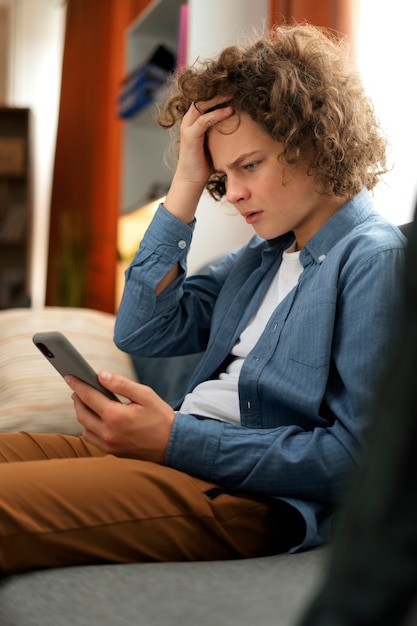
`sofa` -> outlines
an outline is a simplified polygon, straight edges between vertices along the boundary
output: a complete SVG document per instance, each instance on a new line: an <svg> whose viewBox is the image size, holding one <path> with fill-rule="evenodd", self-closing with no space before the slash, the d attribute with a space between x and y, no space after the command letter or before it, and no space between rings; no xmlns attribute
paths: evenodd
<svg viewBox="0 0 417 626"><path fill-rule="evenodd" d="M325 568L327 548L318 548L307 552L221 562L118 564L84 566L30 572L0 578L0 626L171 626L210 626L217 624L224 626L295 626L319 585ZM133 359L116 348L112 341L114 315L86 309L47 307L43 309L12 309L0 311L0 431L58 432L77 435L80 431L74 412L69 390L60 377L32 343L32 335L37 331L58 330L67 335L95 369L107 368L131 378L136 378L162 392L168 400L175 396L198 356L181 361Z"/></svg>

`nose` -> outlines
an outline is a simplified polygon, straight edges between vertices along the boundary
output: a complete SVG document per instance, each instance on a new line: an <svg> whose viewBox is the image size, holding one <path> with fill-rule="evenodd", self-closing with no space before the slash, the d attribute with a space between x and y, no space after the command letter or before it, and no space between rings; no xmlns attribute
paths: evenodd
<svg viewBox="0 0 417 626"><path fill-rule="evenodd" d="M226 199L229 203L234 204L238 204L241 200L245 200L249 198L250 194L249 189L237 179L232 177L229 175L226 182Z"/></svg>

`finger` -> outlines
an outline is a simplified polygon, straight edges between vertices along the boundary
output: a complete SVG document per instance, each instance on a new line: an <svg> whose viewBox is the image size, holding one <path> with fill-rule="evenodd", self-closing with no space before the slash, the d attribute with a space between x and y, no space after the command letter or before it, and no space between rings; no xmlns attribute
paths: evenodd
<svg viewBox="0 0 417 626"><path fill-rule="evenodd" d="M76 394L74 393L72 397L77 419L82 428L82 435L87 442L100 448L100 443L102 439L101 432L103 425L102 421L99 416L86 406Z"/></svg>
<svg viewBox="0 0 417 626"><path fill-rule="evenodd" d="M183 120L186 125L192 126L196 124L201 127L203 134L208 128L232 115L234 111L233 107L227 102L216 102L212 100L204 103L193 103Z"/></svg>
<svg viewBox="0 0 417 626"><path fill-rule="evenodd" d="M218 95L206 101L195 101L194 106L201 114L205 114L224 107L230 106L232 99L232 95L224 95L220 96Z"/></svg>
<svg viewBox="0 0 417 626"><path fill-rule="evenodd" d="M85 426L82 431L81 436L87 443L92 445L99 449L103 450L103 452L107 452L104 445L103 444L103 440L92 431L88 430Z"/></svg>
<svg viewBox="0 0 417 626"><path fill-rule="evenodd" d="M101 422L100 416L82 401L80 397L75 393L72 396L72 398L78 421L84 426L95 429L94 424Z"/></svg>
<svg viewBox="0 0 417 626"><path fill-rule="evenodd" d="M120 395L137 404L148 404L151 399L155 396L158 397L156 393L149 387L127 378L107 371L100 371L98 375L99 382L106 388L116 394Z"/></svg>
<svg viewBox="0 0 417 626"><path fill-rule="evenodd" d="M223 103L221 103L214 105L203 111L204 116L205 115L212 112L220 109L231 108L230 104L227 102Z"/></svg>
<svg viewBox="0 0 417 626"><path fill-rule="evenodd" d="M76 412L78 422L82 427L82 431L81 435L86 442L102 450L107 453L111 453L111 447L109 444L109 430L106 422L100 416L93 411L74 393L72 396ZM111 413L109 413L105 419L107 419Z"/></svg>
<svg viewBox="0 0 417 626"><path fill-rule="evenodd" d="M65 379L67 383L79 399L85 406L87 408L91 409L96 415L102 415L107 409L109 410L114 405L114 401L109 399L100 391L94 388L90 385L73 376L67 375Z"/></svg>

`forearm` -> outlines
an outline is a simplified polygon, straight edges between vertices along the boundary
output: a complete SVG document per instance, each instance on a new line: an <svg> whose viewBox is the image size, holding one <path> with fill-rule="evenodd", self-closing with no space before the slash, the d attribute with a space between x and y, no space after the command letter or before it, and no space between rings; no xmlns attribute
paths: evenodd
<svg viewBox="0 0 417 626"><path fill-rule="evenodd" d="M172 215L186 225L192 224L195 218L195 214L199 201L205 185L197 185L182 179L178 179L178 174L176 174L163 204L164 208ZM168 286L174 282L181 272L181 266L177 261L173 267L169 270L156 287L156 295L159 296Z"/></svg>
<svg viewBox="0 0 417 626"><path fill-rule="evenodd" d="M134 334L139 333L146 324L155 318L157 309L173 306L168 293L158 299L158 287L168 274L176 267L177 279L181 281L180 275L185 276L187 255L191 242L194 224L186 225L182 223L160 206L141 243L140 247L125 274L125 286L116 321L115 330L115 340L121 349L129 349L130 339Z"/></svg>
<svg viewBox="0 0 417 626"><path fill-rule="evenodd" d="M350 444L345 442L346 436L341 427L337 424L331 429L318 428L311 431L306 431L296 426L289 426L272 429L260 429L244 428L210 419L201 419L178 413L174 422L165 462L169 466L235 490L245 490L268 496L287 497L333 503L339 501L355 463L355 459L348 451Z"/></svg>
<svg viewBox="0 0 417 626"><path fill-rule="evenodd" d="M196 183L180 177L177 171L174 177L164 202L164 208L185 224L189 224L194 220L197 207L205 186L206 180L202 183Z"/></svg>

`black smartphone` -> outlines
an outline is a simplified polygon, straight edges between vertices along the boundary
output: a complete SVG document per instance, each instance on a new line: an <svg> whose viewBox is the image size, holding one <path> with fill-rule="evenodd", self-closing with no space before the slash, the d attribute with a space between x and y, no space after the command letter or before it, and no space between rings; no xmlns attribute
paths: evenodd
<svg viewBox="0 0 417 626"><path fill-rule="evenodd" d="M43 332L36 333L33 337L33 341L36 346L46 358L61 375L61 376L72 375L76 377L101 392L110 399L120 402L119 398L100 384L97 374L76 348L72 344L63 334L57 331Z"/></svg>

